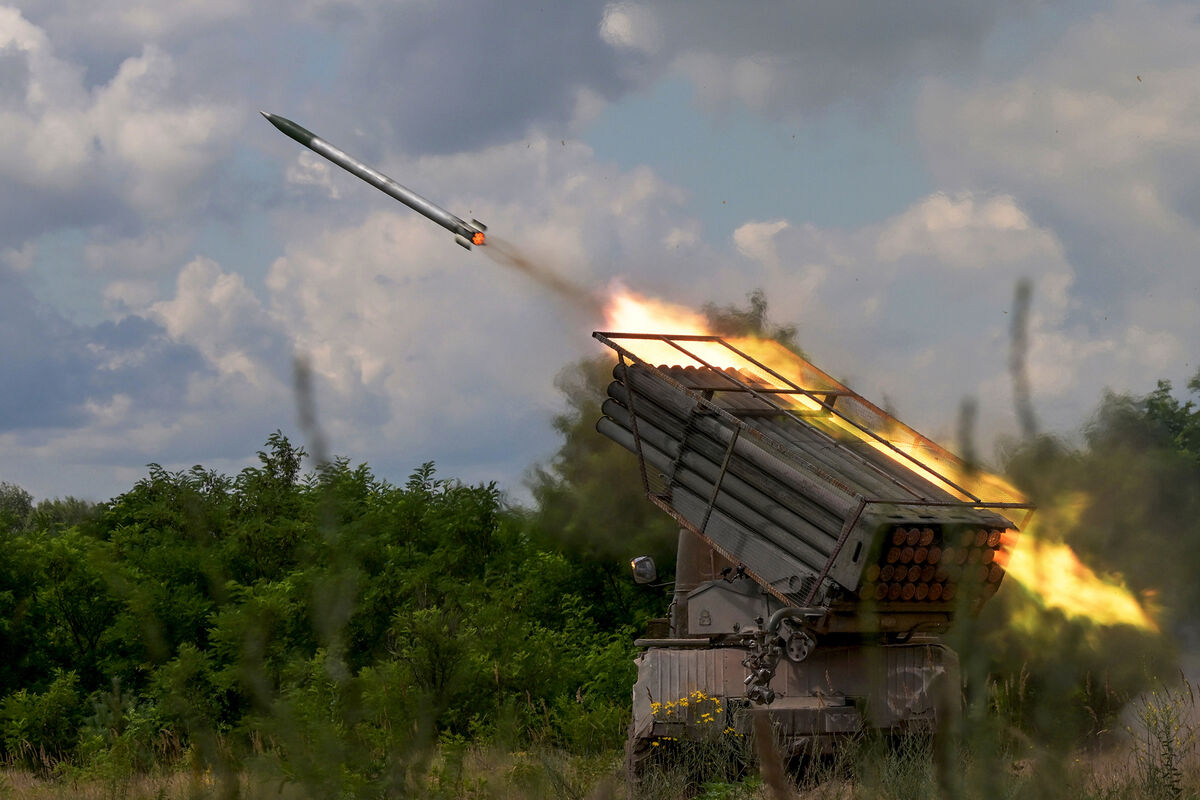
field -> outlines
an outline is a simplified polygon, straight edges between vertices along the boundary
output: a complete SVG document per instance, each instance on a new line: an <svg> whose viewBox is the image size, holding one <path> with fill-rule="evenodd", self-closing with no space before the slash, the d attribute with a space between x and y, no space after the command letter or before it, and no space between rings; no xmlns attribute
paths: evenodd
<svg viewBox="0 0 1200 800"><path fill-rule="evenodd" d="M636 797L648 800L761 798L765 800L849 800L853 798L1053 798L1057 800L1181 799L1200 797L1200 722L1193 685L1182 676L1178 682L1152 690L1130 702L1119 717L1121 728L1096 738L1088 748L1066 748L1013 736L992 718L972 721L968 713L957 728L936 735L916 734L887 739L867 733L838 740L831 754L782 756L766 716L755 713L749 739L733 733L703 742L662 741L634 786L628 777L622 751L614 750L585 755L543 746L518 751L452 737L391 759L394 780L344 780L361 765L340 763L332 751L305 765L291 764L283 750L261 746L235 760L232 747L219 747L226 757L212 761L176 742L159 753L158 763L147 771L124 769L107 760L82 768L67 762L43 761L33 769L12 767L0 771L0 794L13 800L198 800L205 798L427 797L432 798L555 798L571 800Z"/></svg>
<svg viewBox="0 0 1200 800"><path fill-rule="evenodd" d="M771 771L752 769L738 781L715 779L712 774L734 768L711 760L714 752L676 753L673 763L649 774L640 787L641 797L665 800L677 798L835 800L940 797L983 798L1060 798L1064 800L1117 800L1121 798L1200 798L1200 761L1190 730L1179 728L1173 738L1133 742L1125 735L1103 747L1057 756L1030 754L1021 759L956 757L943 770L931 739L920 737L886 743L865 738L843 742L833 755L795 765L786 780L762 778ZM423 766L402 789L372 796L417 796L433 798L556 798L604 800L629 796L620 752L584 757L550 749L510 752L460 743L439 745L422 759ZM265 762L221 775L179 765L160 767L146 774L101 775L67 769L52 777L12 768L0 772L0 793L11 800L198 800L202 798L328 798L328 784L288 780L276 771L280 765ZM336 772L335 763L323 766Z"/></svg>

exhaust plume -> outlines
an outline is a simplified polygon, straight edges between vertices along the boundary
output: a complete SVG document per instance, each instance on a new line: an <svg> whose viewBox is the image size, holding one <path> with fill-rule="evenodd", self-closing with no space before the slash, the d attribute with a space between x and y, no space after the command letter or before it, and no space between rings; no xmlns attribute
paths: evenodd
<svg viewBox="0 0 1200 800"><path fill-rule="evenodd" d="M604 303L599 294L578 284L535 261L521 252L515 245L494 235L489 235L486 246L482 250L493 262L520 272L588 318L589 323L598 321L603 318Z"/></svg>

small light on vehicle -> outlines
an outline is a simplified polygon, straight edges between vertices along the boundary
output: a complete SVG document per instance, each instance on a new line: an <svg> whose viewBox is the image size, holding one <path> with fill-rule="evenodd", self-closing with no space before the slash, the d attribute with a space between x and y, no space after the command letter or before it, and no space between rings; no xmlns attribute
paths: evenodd
<svg viewBox="0 0 1200 800"><path fill-rule="evenodd" d="M634 581L639 584L645 584L653 582L657 579L657 572L654 560L649 556L639 556L634 558L630 562L633 574Z"/></svg>

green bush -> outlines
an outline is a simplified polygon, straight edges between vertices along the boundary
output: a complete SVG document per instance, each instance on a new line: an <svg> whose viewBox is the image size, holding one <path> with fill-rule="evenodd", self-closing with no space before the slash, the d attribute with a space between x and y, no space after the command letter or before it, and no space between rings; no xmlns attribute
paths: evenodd
<svg viewBox="0 0 1200 800"><path fill-rule="evenodd" d="M46 769L74 755L78 744L80 727L85 714L85 706L79 691L79 680L76 673L59 671L44 692L35 692L23 689L8 695L0 706L0 732L7 757L36 769Z"/></svg>
<svg viewBox="0 0 1200 800"><path fill-rule="evenodd" d="M95 692L90 699L92 713L84 720L80 734L79 759L84 775L115 781L134 774L149 772L157 766L176 765L182 754L181 743L157 704L122 692L118 683L106 692Z"/></svg>

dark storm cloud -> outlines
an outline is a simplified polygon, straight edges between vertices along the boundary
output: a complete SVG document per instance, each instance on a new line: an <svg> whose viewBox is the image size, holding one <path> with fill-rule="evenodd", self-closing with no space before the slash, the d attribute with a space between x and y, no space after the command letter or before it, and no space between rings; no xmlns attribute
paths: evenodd
<svg viewBox="0 0 1200 800"><path fill-rule="evenodd" d="M1001 16L1024 3L1000 11L993 3L944 0L916 5L885 3L745 3L701 2L507 4L473 0L457 4L387 5L338 20L339 72L322 103L348 115L383 116L392 128L381 135L415 152L445 153L473 149L522 136L531 128L565 129L574 115L579 91L584 88L607 100L655 81L670 69L682 70L692 79L702 100L741 103L774 118L802 114L841 101L867 105L886 97L904 80L934 70L956 69L975 63L981 45ZM764 86L754 86L755 77L737 72L746 65L761 70ZM613 31L604 27L624 14L629 22Z"/></svg>
<svg viewBox="0 0 1200 800"><path fill-rule="evenodd" d="M700 98L720 104L736 101L773 117L795 116L842 101L857 105L885 100L915 76L934 71L954 71L974 66L982 45L1001 15L1017 13L1029 3L1001 5L984 1L935 0L918 4L883 2L754 2L726 3L715 0L681 3L662 0L646 4L654 11L664 57L678 59L679 66L695 81ZM737 72L749 66L751 74Z"/></svg>
<svg viewBox="0 0 1200 800"><path fill-rule="evenodd" d="M111 188L85 174L81 178L79 186L71 190L61 190L46 186L34 186L12 187L0 193L0 250L10 247L19 248L23 243L36 239L44 234L73 229L99 227L111 234L121 235L140 231L142 227L136 214L126 206Z"/></svg>
<svg viewBox="0 0 1200 800"><path fill-rule="evenodd" d="M994 3L939 0L917 4L899 4L891 2L854 2L828 3L815 0L794 3L760 2L729 3L704 0L686 3L656 2L648 3L667 23L659 28L670 50L694 49L743 55L761 52L822 53L834 62L864 61L874 64L909 60L907 53L938 49L948 58L958 58L981 41L991 29L997 15Z"/></svg>
<svg viewBox="0 0 1200 800"><path fill-rule="evenodd" d="M414 152L453 153L521 137L533 124L562 129L572 118L577 90L584 87L610 99L632 85L621 63L630 57L614 51L598 35L605 4L597 2L506 4L473 0L459 3L385 4L366 13L347 34L343 47L345 71L335 93L344 107L362 109L373 106L372 113L385 115L392 127L392 137Z"/></svg>
<svg viewBox="0 0 1200 800"><path fill-rule="evenodd" d="M396 143L412 154L460 152L519 138L532 129L563 131L575 117L582 90L609 101L630 90L652 84L670 70L681 70L695 83L701 99L717 105L738 102L773 118L803 114L839 101L869 104L887 96L904 80L930 70L956 69L974 62L979 46L1004 12L991 3L939 0L914 6L882 2L858 3L691 2L514 4L480 0L446 3L326 3L303 5L217 3L210 9L166 6L135 15L116 0L90 4L59 0L29 3L25 15L82 68L88 88L104 84L120 62L150 42L166 49L179 68L173 80L178 97L208 97L244 112L263 106L318 122L369 158L379 157L383 143ZM604 25L630 7L642 11L631 15L634 39L654 46L627 46ZM360 135L367 149L347 134Z"/></svg>
<svg viewBox="0 0 1200 800"><path fill-rule="evenodd" d="M10 45L0 49L0 108L7 108L21 105L24 101L30 80L30 72L27 57L14 46Z"/></svg>
<svg viewBox="0 0 1200 800"><path fill-rule="evenodd" d="M75 325L37 301L18 275L0 266L0 364L4 365L3 390L0 394L0 431L33 428L80 426L88 420L87 404L106 405L118 394L128 396L135 409L179 402L185 394L188 376L208 369L195 349L169 341L160 325L136 316L114 323L109 321L93 327Z"/></svg>

